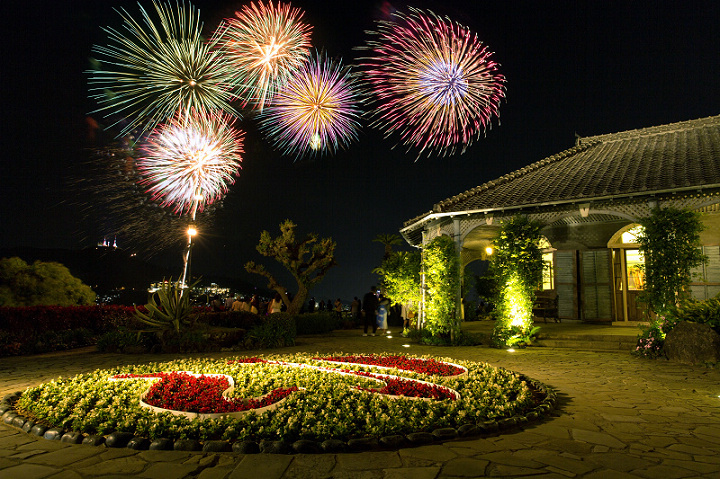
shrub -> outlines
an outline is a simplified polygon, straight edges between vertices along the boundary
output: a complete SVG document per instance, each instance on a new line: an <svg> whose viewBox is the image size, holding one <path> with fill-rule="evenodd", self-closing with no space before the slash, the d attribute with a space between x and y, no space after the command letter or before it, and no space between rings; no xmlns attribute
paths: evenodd
<svg viewBox="0 0 720 479"><path fill-rule="evenodd" d="M664 356L664 345L665 335L673 328L676 323L673 319L666 316L659 316L657 319L652 321L649 326L641 327L641 331L637 339L637 344L633 354L637 356L653 359Z"/></svg>
<svg viewBox="0 0 720 479"><path fill-rule="evenodd" d="M70 307L48 306L0 308L0 356L38 353L84 346L93 344L96 338L104 332L117 330L132 323L132 308L120 306L74 306Z"/></svg>
<svg viewBox="0 0 720 479"><path fill-rule="evenodd" d="M449 333L442 335L437 335L433 336L428 330L411 328L407 332L409 338L422 344L437 346L476 346L485 343L483 336L471 333L461 330L457 332L453 338Z"/></svg>
<svg viewBox="0 0 720 479"><path fill-rule="evenodd" d="M108 331L98 338L96 345L98 351L111 353L136 352L140 350L150 351L157 342L154 340L153 336L126 329L117 329L119 330Z"/></svg>
<svg viewBox="0 0 720 479"><path fill-rule="evenodd" d="M638 356L650 358L656 358L664 356L664 346L665 336L681 321L689 321L707 324L720 334L720 294L714 298L703 301L689 300L679 307L670 307L666 314L660 316L645 327L641 327L641 331L638 336L637 345L633 353Z"/></svg>
<svg viewBox="0 0 720 479"><path fill-rule="evenodd" d="M297 335L303 335L324 334L343 327L342 319L331 312L317 312L315 313L308 313L295 316L295 323L297 331Z"/></svg>
<svg viewBox="0 0 720 479"><path fill-rule="evenodd" d="M672 316L678 320L690 321L707 324L720 334L720 295L713 298L703 301L692 300L685 303L680 307L671 312Z"/></svg>
<svg viewBox="0 0 720 479"><path fill-rule="evenodd" d="M198 317L198 321L206 324L210 326L233 328L241 328L247 330L249 330L256 326L261 324L263 318L259 315L248 311L241 311L235 312L231 311L229 312L204 312Z"/></svg>
<svg viewBox="0 0 720 479"><path fill-rule="evenodd" d="M261 349L290 346L295 344L295 338L297 334L294 318L286 313L275 313L263 318L261 324L248 331L245 337L244 346L249 349Z"/></svg>

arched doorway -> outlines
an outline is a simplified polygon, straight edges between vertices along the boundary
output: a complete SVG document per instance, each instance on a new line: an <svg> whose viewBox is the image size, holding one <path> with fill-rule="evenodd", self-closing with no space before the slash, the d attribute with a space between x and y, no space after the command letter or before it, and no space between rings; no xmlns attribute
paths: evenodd
<svg viewBox="0 0 720 479"><path fill-rule="evenodd" d="M644 272L642 268L644 264L644 258L640 252L637 237L642 228L638 223L633 223L619 230L607 243L612 253L612 268L613 302L615 317L617 321L648 321L647 307L638 300L644 289Z"/></svg>

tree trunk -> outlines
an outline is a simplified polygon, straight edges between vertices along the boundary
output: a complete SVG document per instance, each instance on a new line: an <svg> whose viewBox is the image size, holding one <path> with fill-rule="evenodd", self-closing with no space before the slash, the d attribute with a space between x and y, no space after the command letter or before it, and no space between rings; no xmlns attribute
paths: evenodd
<svg viewBox="0 0 720 479"><path fill-rule="evenodd" d="M305 302L308 296L309 291L304 285L300 284L298 286L299 288L288 308L287 313L291 315L296 315L300 313L301 309Z"/></svg>

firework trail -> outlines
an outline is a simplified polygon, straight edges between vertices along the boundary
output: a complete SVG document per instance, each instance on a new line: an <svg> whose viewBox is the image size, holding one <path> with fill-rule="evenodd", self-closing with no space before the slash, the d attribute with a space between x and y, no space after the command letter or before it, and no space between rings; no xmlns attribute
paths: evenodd
<svg viewBox="0 0 720 479"><path fill-rule="evenodd" d="M89 161L78 164L69 180L68 187L79 192L74 203L79 217L78 225L82 225L83 241L94 245L99 237L117 237L120 244L140 252L144 258L148 259L166 250L179 247L183 245L187 221L150 200L139 184L140 178L136 169L135 158L136 154L133 145L123 142L93 149ZM196 228L207 231L212 227L215 210L222 206L220 201L206 207L202 216L195 221Z"/></svg>
<svg viewBox="0 0 720 479"><path fill-rule="evenodd" d="M157 124L173 117L178 110L188 113L191 109L208 111L219 110L236 114L230 103L232 96L231 86L227 81L231 66L219 52L213 50L214 40L205 44L201 38L202 25L199 19L199 12L193 5L177 2L176 11L169 5L153 2L157 16L157 21L140 5L140 21L132 18L124 9L116 10L124 21L122 29L102 28L108 35L108 46L93 46L93 52L99 56L99 67L89 71L90 97L98 102L98 111L115 122L110 126L122 124L120 136L138 128L141 134L154 128Z"/></svg>
<svg viewBox="0 0 720 479"><path fill-rule="evenodd" d="M359 62L376 97L370 125L384 131L385 137L399 135L400 141L410 149L415 148L419 150L418 156L435 154L452 155L459 149L462 153L491 126L491 118L498 115L499 102L505 97L504 76L498 73L498 64L491 59L492 54L469 29L446 18L442 18L431 12L410 8L410 14L392 13L390 20L379 20L376 31L367 32L370 36L362 50L369 51L369 55Z"/></svg>
<svg viewBox="0 0 720 479"><path fill-rule="evenodd" d="M363 100L363 94L357 76L351 73L350 69L332 61L322 54L316 54L277 92L273 101L260 116L260 128L277 148L289 155L302 156L306 154L314 155L328 153L332 154L356 140L361 112L359 105Z"/></svg>
<svg viewBox="0 0 720 479"><path fill-rule="evenodd" d="M261 111L267 102L271 99L278 87L285 83L292 75L309 57L311 26L302 21L303 11L288 4L258 3L253 2L236 13L236 18L226 19L220 26L215 35L220 50L233 65L231 80L243 102L243 107L250 103Z"/></svg>
<svg viewBox="0 0 720 479"><path fill-rule="evenodd" d="M211 204L224 196L228 189L228 185L233 183L240 167L243 135L229 126L232 119L229 115L192 111L189 115L179 114L171 121L156 128L149 136L146 142L141 148L141 154L137 161L137 167L141 179L139 183L147 188L146 193L150 194L153 201L157 201L163 206L172 206L176 214L190 213L194 220L196 210L202 211L205 204Z"/></svg>

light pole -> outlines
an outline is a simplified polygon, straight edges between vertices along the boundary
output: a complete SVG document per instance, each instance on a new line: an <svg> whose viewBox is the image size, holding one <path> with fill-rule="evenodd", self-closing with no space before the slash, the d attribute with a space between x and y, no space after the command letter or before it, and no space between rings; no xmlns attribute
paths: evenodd
<svg viewBox="0 0 720 479"><path fill-rule="evenodd" d="M193 204L191 212L191 223L187 230L188 241L184 256L184 265L181 283L181 295L185 293L187 286L186 282L188 274L191 256L191 251L193 243L193 237L199 233L193 223L195 222L197 210L200 203L204 198L199 187L198 189L197 187L195 196L193 198Z"/></svg>

